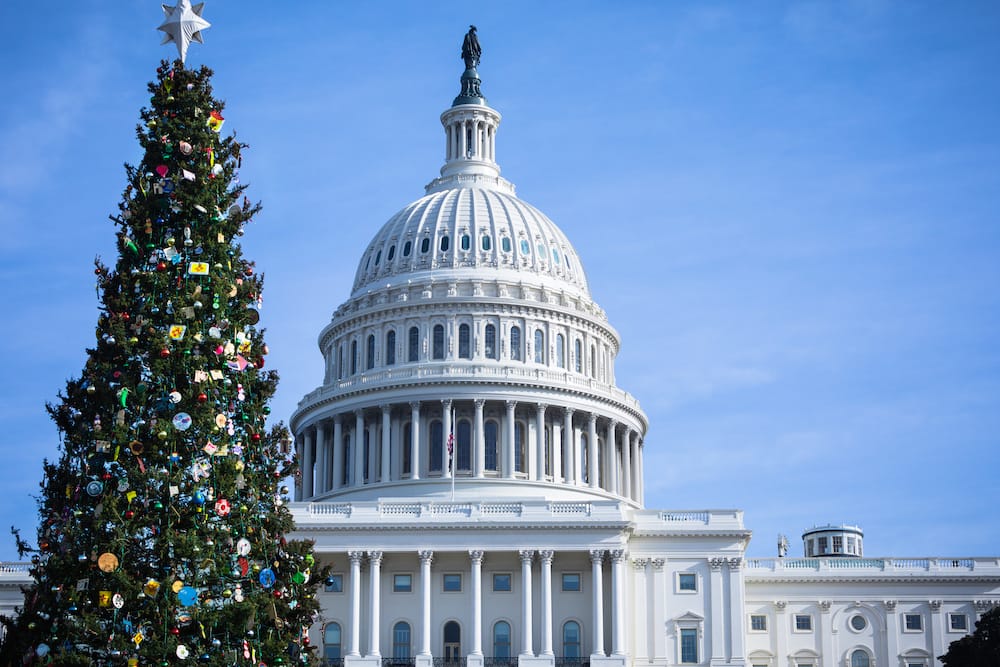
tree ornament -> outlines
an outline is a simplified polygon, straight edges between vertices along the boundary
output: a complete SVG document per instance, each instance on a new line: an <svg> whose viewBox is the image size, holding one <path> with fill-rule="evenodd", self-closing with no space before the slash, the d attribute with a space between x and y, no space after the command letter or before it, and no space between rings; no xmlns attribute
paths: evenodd
<svg viewBox="0 0 1000 667"><path fill-rule="evenodd" d="M199 3L192 6L189 0L178 0L177 5L172 7L165 5L161 5L165 15L165 21L157 28L166 34L160 45L172 42L176 45L181 62L185 63L187 50L191 42L204 43L200 32L212 26L201 16L205 3Z"/></svg>

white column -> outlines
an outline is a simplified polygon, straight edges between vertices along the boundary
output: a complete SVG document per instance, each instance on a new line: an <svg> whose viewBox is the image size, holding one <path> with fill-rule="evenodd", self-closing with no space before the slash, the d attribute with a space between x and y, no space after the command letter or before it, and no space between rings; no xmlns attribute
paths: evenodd
<svg viewBox="0 0 1000 667"><path fill-rule="evenodd" d="M515 413L516 401L506 401L506 418L504 464L504 477L511 479L515 477L515 456L514 452L515 446Z"/></svg>
<svg viewBox="0 0 1000 667"><path fill-rule="evenodd" d="M617 422L614 420L610 420L607 430L605 445L606 454L608 457L608 476L605 488L616 495L620 494L619 481L618 473L619 469L617 447Z"/></svg>
<svg viewBox="0 0 1000 667"><path fill-rule="evenodd" d="M368 447L368 484L375 484L379 472L378 465L379 441L378 433L379 429L378 422L374 421L367 425L369 446Z"/></svg>
<svg viewBox="0 0 1000 667"><path fill-rule="evenodd" d="M344 453L343 446L343 425L340 415L334 416L334 434L332 446L333 452L332 490L338 490L342 487L343 479Z"/></svg>
<svg viewBox="0 0 1000 667"><path fill-rule="evenodd" d="M742 558L735 557L729 559L729 597L730 617L729 621L731 654L731 661L743 660L745 654L743 622L744 614L744 593L745 589L742 572Z"/></svg>
<svg viewBox="0 0 1000 667"><path fill-rule="evenodd" d="M300 465L300 473L295 481L295 501L302 501L304 494L304 481L305 477L304 468L304 456L305 448L304 444L305 438L305 431L301 431L298 437L295 438L296 458Z"/></svg>
<svg viewBox="0 0 1000 667"><path fill-rule="evenodd" d="M598 445L596 427L597 413L590 413L588 423L588 465L589 469L588 473L589 477L588 479L589 487L594 488L598 488L598 475L599 467Z"/></svg>
<svg viewBox="0 0 1000 667"><path fill-rule="evenodd" d="M536 413L536 461L534 473L531 479L538 480L544 480L546 474L545 470L546 454L545 427L545 419L546 405L538 402Z"/></svg>
<svg viewBox="0 0 1000 667"><path fill-rule="evenodd" d="M475 399L474 403L475 409L475 419L474 423L475 433L475 453L474 464L475 476L483 479L485 471L485 442L484 419L484 399Z"/></svg>
<svg viewBox="0 0 1000 667"><path fill-rule="evenodd" d="M710 612L711 624L710 628L711 642L711 664L725 663L723 594L722 587L722 566L725 562L725 558L711 558L709 562L710 572L709 594L711 607ZM824 653L824 660L828 654Z"/></svg>
<svg viewBox="0 0 1000 667"><path fill-rule="evenodd" d="M936 656L941 655L946 652L945 644L943 634L944 630L943 617L941 612L942 604L942 600L930 600L928 603L930 611L929 628L932 650L932 655Z"/></svg>
<svg viewBox="0 0 1000 667"><path fill-rule="evenodd" d="M328 443L326 437L326 424L321 421L316 424L316 456L315 495L323 494L328 488Z"/></svg>
<svg viewBox="0 0 1000 667"><path fill-rule="evenodd" d="M471 562L470 583L473 595L472 604L472 646L471 655L483 656L482 647L482 593L481 572L483 557L483 551L475 550L470 550L469 554Z"/></svg>
<svg viewBox="0 0 1000 667"><path fill-rule="evenodd" d="M411 480L419 480L421 467L419 438L420 430L420 401L410 402L411 412Z"/></svg>
<svg viewBox="0 0 1000 667"><path fill-rule="evenodd" d="M593 645L592 656L605 656L604 647L603 606L603 566L604 550L590 550L590 556L592 567L592 576L591 587L593 591L592 597L593 615Z"/></svg>
<svg viewBox="0 0 1000 667"><path fill-rule="evenodd" d="M638 491L636 499L640 505L644 505L644 489L645 485L644 474L644 447L643 443L639 441L639 435L637 432L636 437L636 450L638 462L637 473L637 483Z"/></svg>
<svg viewBox="0 0 1000 667"><path fill-rule="evenodd" d="M553 648L552 583L552 564L554 551L549 550L538 551L541 564L541 603L542 607L541 614L541 655L549 656L554 655Z"/></svg>
<svg viewBox="0 0 1000 667"><path fill-rule="evenodd" d="M567 472L566 483L575 484L577 480L578 461L575 450L573 423L573 409L564 407L563 434L565 443L567 458Z"/></svg>
<svg viewBox="0 0 1000 667"><path fill-rule="evenodd" d="M348 655L353 656L360 656L360 626L361 622L360 605L360 589L361 585L360 566L363 555L363 551L350 551L348 555L351 565L351 592L350 596L351 612L351 631Z"/></svg>
<svg viewBox="0 0 1000 667"><path fill-rule="evenodd" d="M632 443L632 431L626 428L622 445L623 467L624 469L622 477L624 487L623 494L626 498L633 499L632 486L632 478L633 474L631 453Z"/></svg>
<svg viewBox="0 0 1000 667"><path fill-rule="evenodd" d="M365 422L363 410L355 410L356 421L353 442L353 455L351 459L354 470L352 475L351 484L356 487L363 486L364 458L364 444Z"/></svg>
<svg viewBox="0 0 1000 667"><path fill-rule="evenodd" d="M454 436L452 409L452 400L442 400L443 435L441 444L442 450L442 457L443 477L448 478L452 476L451 468L453 464L449 457L448 448L448 442L449 436Z"/></svg>
<svg viewBox="0 0 1000 667"><path fill-rule="evenodd" d="M531 577L533 550L520 550L519 554L522 566L521 570L522 578L521 586L522 592L522 648L521 655L527 657L533 657L533 631L534 625L532 619L532 592Z"/></svg>
<svg viewBox="0 0 1000 667"><path fill-rule="evenodd" d="M819 603L820 613L817 622L816 634L820 636L820 652L823 657L824 664L836 665L836 661L834 655L834 633L832 629L832 618L830 613L832 605L830 600L821 600ZM827 659L830 663L826 663Z"/></svg>
<svg viewBox="0 0 1000 667"><path fill-rule="evenodd" d="M391 456L390 452L391 436L391 405L383 405L381 408L382 419L381 440L381 470L380 480L383 484L391 480L390 469Z"/></svg>
<svg viewBox="0 0 1000 667"><path fill-rule="evenodd" d="M302 475L303 483L303 494L305 499L311 498L314 493L314 477L313 450L314 440L313 429L310 428L304 431L305 437Z"/></svg>
<svg viewBox="0 0 1000 667"><path fill-rule="evenodd" d="M370 567L370 601L369 656L380 657L380 607L381 597L380 593L381 563L383 555L381 551L368 551Z"/></svg>
<svg viewBox="0 0 1000 667"><path fill-rule="evenodd" d="M651 625L655 611L647 593L649 578L647 574L647 569L650 559L646 558L632 558L634 582L631 588L632 598L627 608L632 611L632 622L627 624L626 651L632 658L633 664L645 662L656 654L649 651L650 636L646 629Z"/></svg>
<svg viewBox="0 0 1000 667"><path fill-rule="evenodd" d="M421 635L421 644L420 655L425 656L431 656L431 564L433 556L433 551L420 551L419 556L421 564L422 613Z"/></svg>
<svg viewBox="0 0 1000 667"><path fill-rule="evenodd" d="M624 591L625 585L625 575L624 571L625 551L621 549L609 551L612 562L611 564L612 584L612 655L619 656L625 656L625 644L624 639L625 621L624 617L625 611Z"/></svg>
<svg viewBox="0 0 1000 667"><path fill-rule="evenodd" d="M552 475L554 483L559 483L563 480L562 471L562 427L557 421L553 419L551 444L552 452Z"/></svg>
<svg viewBox="0 0 1000 667"><path fill-rule="evenodd" d="M888 656L896 656L899 654L899 618L896 612L897 600L885 600L883 603L885 610L886 633ZM779 610L784 611L783 603ZM778 626L782 628L788 626Z"/></svg>

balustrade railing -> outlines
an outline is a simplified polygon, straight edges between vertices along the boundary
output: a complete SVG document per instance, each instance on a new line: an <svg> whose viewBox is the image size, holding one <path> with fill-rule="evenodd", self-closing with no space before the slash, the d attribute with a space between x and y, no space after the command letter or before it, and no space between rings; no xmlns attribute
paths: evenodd
<svg viewBox="0 0 1000 667"><path fill-rule="evenodd" d="M452 658L442 657L433 657L433 667L466 667L467 662L465 656L461 657L456 657Z"/></svg>
<svg viewBox="0 0 1000 667"><path fill-rule="evenodd" d="M484 657L484 667L516 667L518 663L518 658L516 657Z"/></svg>
<svg viewBox="0 0 1000 667"><path fill-rule="evenodd" d="M415 664L415 657L382 657L381 662L382 667L413 667Z"/></svg>
<svg viewBox="0 0 1000 667"><path fill-rule="evenodd" d="M585 659L584 657L567 657L555 657L555 667L589 667L589 658Z"/></svg>

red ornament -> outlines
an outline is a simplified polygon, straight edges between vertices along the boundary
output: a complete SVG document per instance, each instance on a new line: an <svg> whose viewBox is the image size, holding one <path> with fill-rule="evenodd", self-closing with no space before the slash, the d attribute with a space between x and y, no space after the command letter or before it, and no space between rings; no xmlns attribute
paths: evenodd
<svg viewBox="0 0 1000 667"><path fill-rule="evenodd" d="M304 646L308 646L311 644L311 640L309 636L307 635L302 638L302 643Z"/></svg>
<svg viewBox="0 0 1000 667"><path fill-rule="evenodd" d="M102 270L100 267L98 267L94 269L95 276L96 275L101 275L103 271Z"/></svg>
<svg viewBox="0 0 1000 667"><path fill-rule="evenodd" d="M252 434L251 438L254 442L258 442L262 439L259 433L256 433Z"/></svg>
<svg viewBox="0 0 1000 667"><path fill-rule="evenodd" d="M102 476L102 479L106 481L111 479L111 475L109 472L105 472Z"/></svg>
<svg viewBox="0 0 1000 667"><path fill-rule="evenodd" d="M130 510L127 510L124 514L124 518L128 520L131 520L135 515L134 511Z"/></svg>
<svg viewBox="0 0 1000 667"><path fill-rule="evenodd" d="M168 358L170 355L170 350L166 348L162 348L159 354L161 358Z"/></svg>
<svg viewBox="0 0 1000 667"><path fill-rule="evenodd" d="M265 361L263 357L261 357L256 360L254 364L256 368L261 369L265 366Z"/></svg>
<svg viewBox="0 0 1000 667"><path fill-rule="evenodd" d="M129 313L125 312L121 313L121 318L125 321L129 321L130 317Z"/></svg>
<svg viewBox="0 0 1000 667"><path fill-rule="evenodd" d="M206 402L208 397L205 393L199 393L197 397L198 402L202 403Z"/></svg>
<svg viewBox="0 0 1000 667"><path fill-rule="evenodd" d="M162 272L166 270L167 266L166 262L162 261L161 261L156 264L156 270Z"/></svg>
<svg viewBox="0 0 1000 667"><path fill-rule="evenodd" d="M170 631L172 635L177 636L180 634L180 629L177 627L172 627Z"/></svg>

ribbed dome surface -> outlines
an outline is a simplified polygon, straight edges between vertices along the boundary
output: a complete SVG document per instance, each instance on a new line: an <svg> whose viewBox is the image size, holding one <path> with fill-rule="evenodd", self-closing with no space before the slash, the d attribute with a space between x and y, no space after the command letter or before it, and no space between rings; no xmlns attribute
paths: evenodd
<svg viewBox="0 0 1000 667"><path fill-rule="evenodd" d="M540 211L511 194L493 188L471 187L456 187L434 191L405 207L391 218L374 237L361 259L354 282L354 295L404 279L424 279L429 274L435 280L486 280L503 278L531 283L589 298L586 276L576 252L562 231Z"/></svg>

